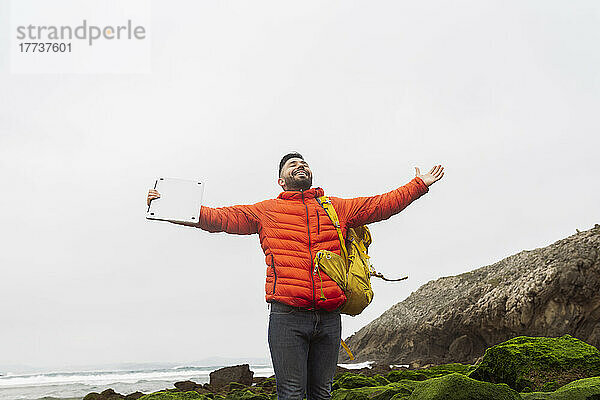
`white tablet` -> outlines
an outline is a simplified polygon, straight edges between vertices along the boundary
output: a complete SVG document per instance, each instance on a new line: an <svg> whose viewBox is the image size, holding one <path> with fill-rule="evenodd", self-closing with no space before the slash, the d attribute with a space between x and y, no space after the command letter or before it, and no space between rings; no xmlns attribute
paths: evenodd
<svg viewBox="0 0 600 400"><path fill-rule="evenodd" d="M190 180L174 178L157 178L154 188L159 192L161 197L153 200L147 210L146 219L198 223L204 187L202 182Z"/></svg>

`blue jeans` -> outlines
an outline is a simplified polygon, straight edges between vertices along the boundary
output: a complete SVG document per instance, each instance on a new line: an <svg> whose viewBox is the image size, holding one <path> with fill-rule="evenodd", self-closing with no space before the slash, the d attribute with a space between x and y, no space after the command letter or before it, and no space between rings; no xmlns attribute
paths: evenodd
<svg viewBox="0 0 600 400"><path fill-rule="evenodd" d="M330 399L332 382L336 369L341 336L341 317L339 311L332 312L303 310L280 303L271 303L271 310L269 318L268 339L276 380L278 400L302 400L306 394L307 400L315 400Z"/></svg>

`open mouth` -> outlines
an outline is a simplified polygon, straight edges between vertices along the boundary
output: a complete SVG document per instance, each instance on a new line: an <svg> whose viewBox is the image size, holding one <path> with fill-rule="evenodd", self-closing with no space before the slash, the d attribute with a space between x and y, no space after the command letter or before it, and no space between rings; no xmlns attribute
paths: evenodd
<svg viewBox="0 0 600 400"><path fill-rule="evenodd" d="M308 175L305 170L301 170L294 172L294 174L292 175L296 176L301 175L308 176Z"/></svg>

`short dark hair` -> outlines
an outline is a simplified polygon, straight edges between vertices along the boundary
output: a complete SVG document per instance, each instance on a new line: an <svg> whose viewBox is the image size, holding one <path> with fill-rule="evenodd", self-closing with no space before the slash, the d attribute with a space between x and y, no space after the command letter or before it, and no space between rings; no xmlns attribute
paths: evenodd
<svg viewBox="0 0 600 400"><path fill-rule="evenodd" d="M292 152L285 155L284 155L279 164L279 176L281 176L281 172L283 167L288 160L292 158L299 158L303 160L304 160L303 156L300 153L296 152Z"/></svg>

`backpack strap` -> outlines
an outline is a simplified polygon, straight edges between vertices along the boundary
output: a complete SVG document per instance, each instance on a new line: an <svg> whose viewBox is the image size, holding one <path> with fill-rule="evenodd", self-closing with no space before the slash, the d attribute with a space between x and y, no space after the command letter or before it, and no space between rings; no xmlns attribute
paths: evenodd
<svg viewBox="0 0 600 400"><path fill-rule="evenodd" d="M351 361L355 359L351 351L346 343L341 338L341 344L344 349L348 355Z"/></svg>
<svg viewBox="0 0 600 400"><path fill-rule="evenodd" d="M345 262L347 269L348 267L348 255L347 250L345 244L345 240L343 237L339 220L338 216L330 200L327 196L323 196L316 199L317 201L323 208L335 227L337 231L340 243L341 254ZM341 345L347 353L351 361L355 359L351 351L345 342L341 339Z"/></svg>
<svg viewBox="0 0 600 400"><path fill-rule="evenodd" d="M348 267L348 253L345 244L345 240L342 234L341 228L338 216L330 200L327 196L322 196L315 199L321 205L332 222L336 229L339 237L341 254L346 263L346 267Z"/></svg>

